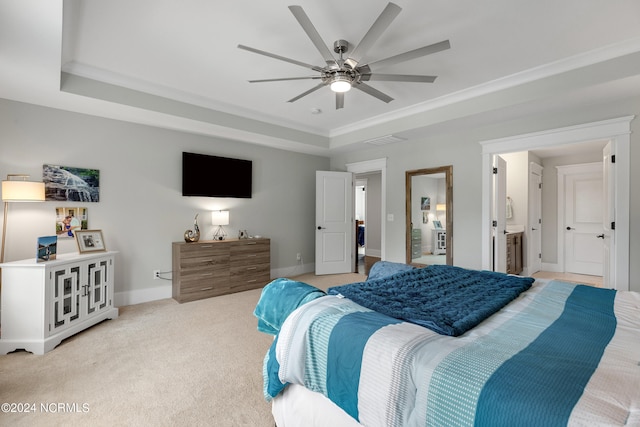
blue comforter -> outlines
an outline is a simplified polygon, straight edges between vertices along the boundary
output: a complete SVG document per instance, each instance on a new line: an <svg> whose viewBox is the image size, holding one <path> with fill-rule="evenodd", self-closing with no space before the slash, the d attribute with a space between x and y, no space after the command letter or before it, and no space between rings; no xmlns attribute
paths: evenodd
<svg viewBox="0 0 640 427"><path fill-rule="evenodd" d="M403 322L363 307L348 299L325 296L301 306L288 317L265 359L265 397L274 398L290 383L300 384L327 397L362 425L392 427L496 426L637 425L640 420L640 371L637 366L640 355L640 317L637 312L640 295L557 282L534 286L494 316L468 333L455 338L439 334L414 324Z"/></svg>
<svg viewBox="0 0 640 427"><path fill-rule="evenodd" d="M496 272L472 270L446 265L433 265L425 268L408 270L378 279L329 288L328 293L343 296L363 306L391 317L423 326L444 335L459 336L499 310L532 285L534 278L514 276Z"/></svg>

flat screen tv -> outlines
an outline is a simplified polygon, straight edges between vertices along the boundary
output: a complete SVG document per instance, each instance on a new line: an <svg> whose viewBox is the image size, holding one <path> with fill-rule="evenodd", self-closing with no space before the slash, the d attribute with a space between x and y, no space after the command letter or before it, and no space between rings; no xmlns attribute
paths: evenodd
<svg viewBox="0 0 640 427"><path fill-rule="evenodd" d="M252 161L246 160L183 152L182 163L182 196L189 196L245 198L252 198Z"/></svg>

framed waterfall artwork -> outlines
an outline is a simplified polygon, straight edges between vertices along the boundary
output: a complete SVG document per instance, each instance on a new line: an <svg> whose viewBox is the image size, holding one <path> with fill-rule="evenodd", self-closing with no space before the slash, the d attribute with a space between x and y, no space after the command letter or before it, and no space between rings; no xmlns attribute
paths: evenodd
<svg viewBox="0 0 640 427"><path fill-rule="evenodd" d="M74 167L51 165L44 164L43 167L43 181L45 185L45 201L76 202L86 203L89 202L99 202L100 174L99 170Z"/></svg>

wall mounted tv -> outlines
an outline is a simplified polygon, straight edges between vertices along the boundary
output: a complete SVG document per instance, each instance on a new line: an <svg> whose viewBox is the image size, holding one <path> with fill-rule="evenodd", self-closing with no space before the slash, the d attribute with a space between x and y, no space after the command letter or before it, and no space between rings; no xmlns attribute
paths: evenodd
<svg viewBox="0 0 640 427"><path fill-rule="evenodd" d="M252 198L252 161L246 160L183 152L182 161L182 196L189 196L245 198Z"/></svg>

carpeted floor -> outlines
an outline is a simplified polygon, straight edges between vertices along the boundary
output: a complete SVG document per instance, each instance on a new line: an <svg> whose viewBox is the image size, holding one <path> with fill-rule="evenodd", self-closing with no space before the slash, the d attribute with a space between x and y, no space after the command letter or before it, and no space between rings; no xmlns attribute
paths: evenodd
<svg viewBox="0 0 640 427"><path fill-rule="evenodd" d="M0 412L0 425L25 426L231 426L273 427L270 408L262 397L262 359L272 340L271 336L256 332L256 318L251 314L261 294L258 289L250 291L182 304L169 299L120 308L120 318L101 323L66 340L52 351L40 357L20 350L0 357L0 403L16 403L13 408L21 412ZM365 276L354 274L319 276L307 274L295 278L323 289L336 285L364 280Z"/></svg>

